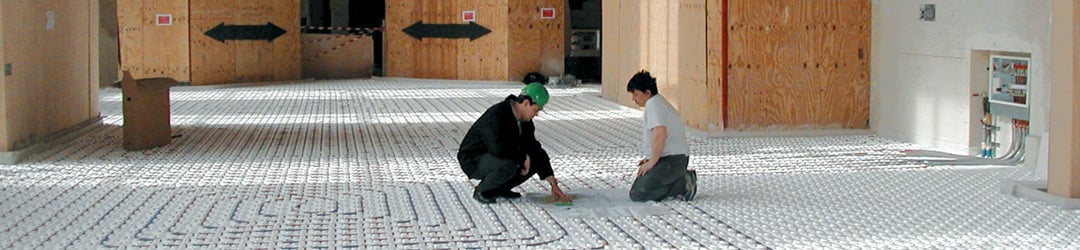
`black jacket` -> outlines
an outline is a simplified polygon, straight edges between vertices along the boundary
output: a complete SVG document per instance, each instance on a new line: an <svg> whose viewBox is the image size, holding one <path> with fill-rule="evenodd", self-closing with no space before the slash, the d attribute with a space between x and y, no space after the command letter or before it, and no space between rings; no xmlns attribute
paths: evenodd
<svg viewBox="0 0 1080 250"><path fill-rule="evenodd" d="M518 97L510 95L502 101L488 108L470 128L460 145L457 157L463 168L470 172L476 167L475 159L484 154L491 154L498 158L509 159L523 167L526 153L535 159L532 155L540 153L541 145L535 138L535 125L531 122L520 122L520 130L512 109L512 104ZM550 164L538 164L534 161L530 166L534 168L540 178L545 179L553 174Z"/></svg>

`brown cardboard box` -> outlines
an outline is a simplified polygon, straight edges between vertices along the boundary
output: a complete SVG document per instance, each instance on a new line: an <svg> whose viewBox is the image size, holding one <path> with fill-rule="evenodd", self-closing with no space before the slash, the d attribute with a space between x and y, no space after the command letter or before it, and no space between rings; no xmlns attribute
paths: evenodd
<svg viewBox="0 0 1080 250"><path fill-rule="evenodd" d="M169 144L171 140L171 126L169 92L169 87L177 82L170 78L153 78L134 80L129 72L125 71L121 83L123 101L123 117L124 122L122 130L123 149L133 151L148 149Z"/></svg>

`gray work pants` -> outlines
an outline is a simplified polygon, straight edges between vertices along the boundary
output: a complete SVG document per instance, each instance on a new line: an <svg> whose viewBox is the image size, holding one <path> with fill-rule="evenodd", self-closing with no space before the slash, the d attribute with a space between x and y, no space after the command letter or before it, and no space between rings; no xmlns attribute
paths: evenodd
<svg viewBox="0 0 1080 250"><path fill-rule="evenodd" d="M688 164L688 156L680 154L661 157L658 161L655 167L641 176L637 177L632 185L629 196L631 200L639 202L648 201L660 201L666 198L681 195L685 193L687 180L686 176Z"/></svg>

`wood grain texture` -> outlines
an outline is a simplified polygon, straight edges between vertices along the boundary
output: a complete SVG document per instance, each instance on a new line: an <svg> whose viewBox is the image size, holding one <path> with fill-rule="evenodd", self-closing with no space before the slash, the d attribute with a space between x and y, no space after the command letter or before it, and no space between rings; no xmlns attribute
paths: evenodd
<svg viewBox="0 0 1080 250"><path fill-rule="evenodd" d="M658 92L668 100L680 113L688 127L709 130L722 129L720 112L721 88L710 80L708 62L712 60L707 52L714 45L709 42L708 28L710 20L710 8L719 1L693 0L665 1L646 1L642 0L626 1L603 1L604 14L603 19L604 31L602 35L603 85L602 96L624 105L636 107L626 89L627 81L640 70L648 70L657 80Z"/></svg>
<svg viewBox="0 0 1080 250"><path fill-rule="evenodd" d="M0 120L4 133L0 141L0 149L6 150L17 149L39 142L44 138L71 128L98 115L90 112L95 108L92 104L97 102L97 97L92 89L99 86L93 85L90 44L97 32L90 32L93 28L90 4L97 4L91 1L31 0L11 0L0 3L0 16L3 32L4 64L12 64L12 74L5 77L0 89L4 118ZM51 14L51 22L45 18Z"/></svg>
<svg viewBox="0 0 1080 250"><path fill-rule="evenodd" d="M565 19L541 20L538 13L540 7L554 7L559 12L565 11L564 2L558 0L514 1L462 0L402 0L387 3L386 30L384 34L385 72L386 76L445 79L484 80L518 80L527 73L537 71L550 75L560 75L564 72L563 59L565 55L563 42ZM462 39L432 38L416 39L401 31L418 22L429 24L463 24L461 13L472 9L476 14L476 23L492 31L476 40Z"/></svg>
<svg viewBox="0 0 1080 250"><path fill-rule="evenodd" d="M869 42L870 2L865 0L833 0L812 2L793 0L729 0L728 47L729 68L728 81L729 129L746 130L803 128L866 128L869 115Z"/></svg>
<svg viewBox="0 0 1080 250"><path fill-rule="evenodd" d="M130 72L135 78L168 77L185 82L190 80L190 59L189 46L186 38L189 36L188 15L188 6L186 1L156 0L117 0L117 19L119 26L120 70ZM154 18L159 14L171 15L173 19L173 25L157 25Z"/></svg>
<svg viewBox="0 0 1080 250"><path fill-rule="evenodd" d="M299 2L288 0L191 0L190 40L191 60L191 85L200 85L243 82L293 80L301 78L301 64L299 10ZM226 40L222 42L206 36L205 32L221 24L230 25L263 25L271 23L285 30L285 34L271 41L261 40Z"/></svg>
<svg viewBox="0 0 1080 250"><path fill-rule="evenodd" d="M511 80L521 80L528 72L539 72L547 76L558 76L564 73L564 65L565 51L564 44L566 23L565 18L541 19L540 14L540 8L554 8L557 17L561 17L568 11L563 0L535 0L533 1L510 1L509 6L509 13L508 17L510 34L509 41L511 55L507 57L509 62L509 76Z"/></svg>

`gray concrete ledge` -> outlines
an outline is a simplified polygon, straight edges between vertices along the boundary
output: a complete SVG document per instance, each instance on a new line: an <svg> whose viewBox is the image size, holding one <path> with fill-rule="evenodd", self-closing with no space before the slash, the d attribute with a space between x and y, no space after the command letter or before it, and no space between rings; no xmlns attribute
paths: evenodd
<svg viewBox="0 0 1080 250"><path fill-rule="evenodd" d="M16 150L0 152L0 164L5 165L14 165L25 159L31 155L35 154L88 133L93 131L93 126L101 123L102 119L99 115L98 117L75 125L71 127L57 132L45 137L41 140L30 145Z"/></svg>
<svg viewBox="0 0 1080 250"><path fill-rule="evenodd" d="M1058 196L1046 192L1047 185L1045 181L1038 180L1034 181L1011 181L1011 189L1007 191L1014 196L1027 199L1068 210L1073 210L1080 209L1080 199L1075 199Z"/></svg>

